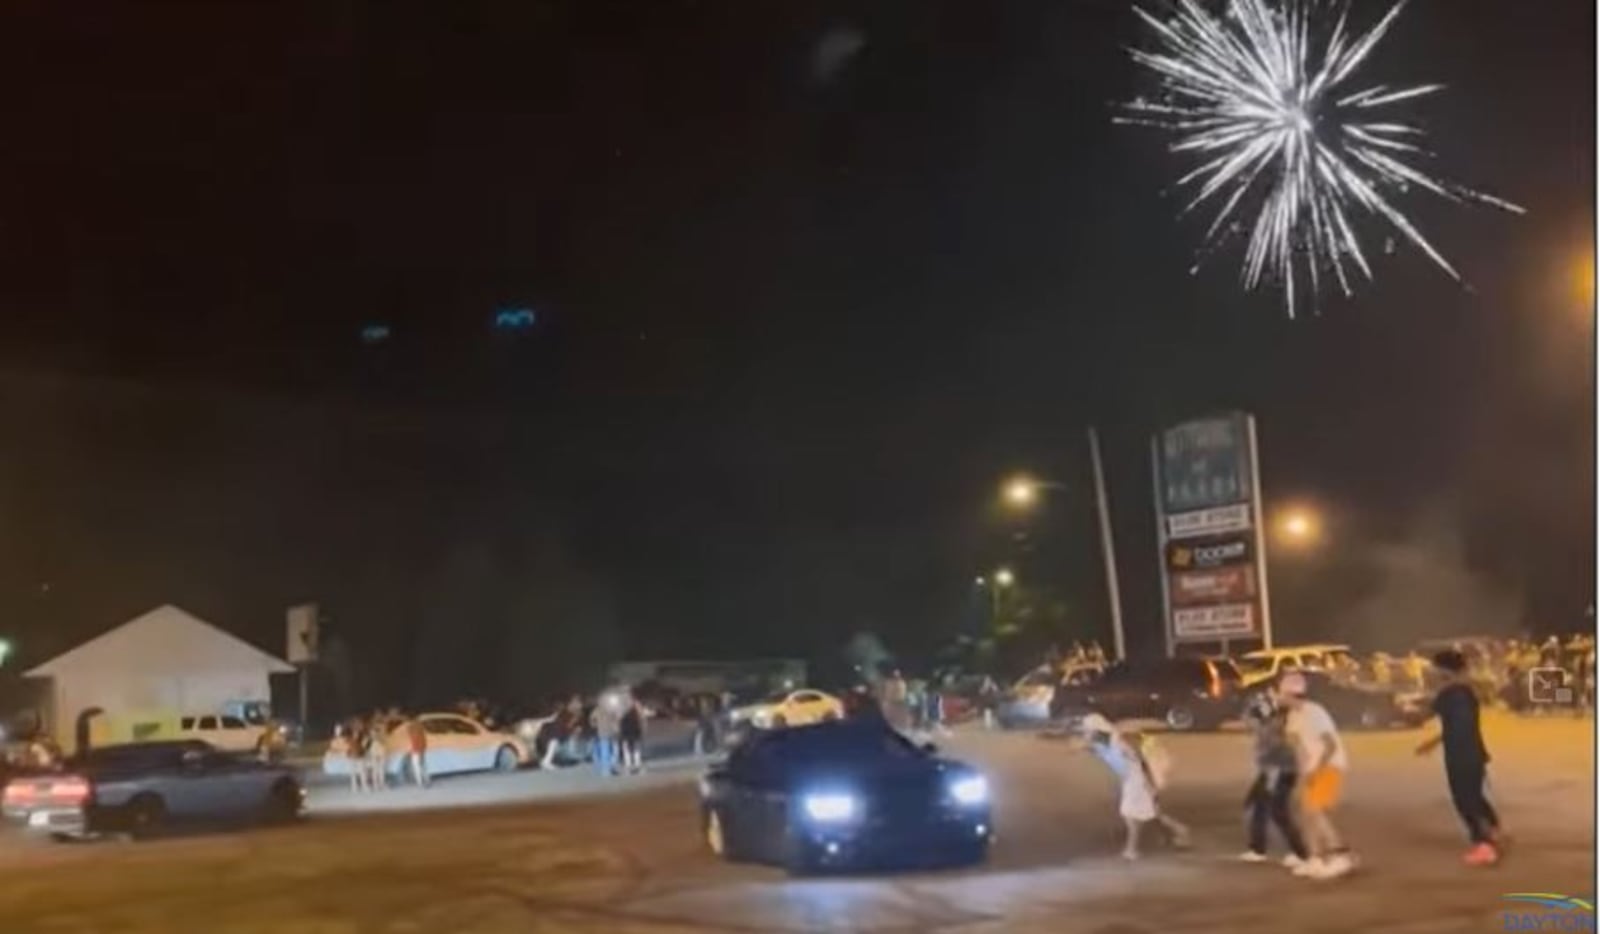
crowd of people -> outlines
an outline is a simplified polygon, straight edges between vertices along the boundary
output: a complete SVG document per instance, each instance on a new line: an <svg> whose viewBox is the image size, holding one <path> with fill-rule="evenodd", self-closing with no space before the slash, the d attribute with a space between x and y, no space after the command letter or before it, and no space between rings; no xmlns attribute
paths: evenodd
<svg viewBox="0 0 1600 934"><path fill-rule="evenodd" d="M427 733L419 720L392 708L351 718L335 726L329 752L346 760L352 790L364 792L380 791L389 788L389 756L398 748L403 754L400 777L403 782L408 778L416 787L425 788L430 784L426 761Z"/></svg>
<svg viewBox="0 0 1600 934"><path fill-rule="evenodd" d="M1461 679L1475 693L1481 703L1522 712L1541 712L1561 708L1583 711L1594 709L1596 660L1594 636L1585 634L1563 639L1553 635L1543 639L1483 639L1458 641L1444 649L1461 655L1466 667ZM1379 685L1433 691L1449 680L1420 653L1415 650L1399 657L1378 651L1364 660L1346 659L1337 674ZM1556 675L1557 684L1547 685L1549 675Z"/></svg>
<svg viewBox="0 0 1600 934"><path fill-rule="evenodd" d="M1252 699L1245 718L1253 737L1254 774L1245 796L1246 822L1243 862L1269 862L1269 829L1276 828L1286 850L1281 863L1298 877L1333 880L1351 872L1359 863L1334 819L1352 762L1336 722L1326 709L1308 696L1309 682L1301 672L1286 670ZM1462 651L1447 649L1432 657L1429 677L1438 687L1430 707L1439 731L1416 747L1419 756L1442 748L1446 784L1470 845L1462 860L1470 866L1493 866L1501 859L1505 840L1499 815L1487 797L1489 754L1480 729L1480 693L1471 659ZM1158 741L1137 731L1121 730L1100 714L1089 714L1078 725L1081 743L1107 766L1119 784L1118 811L1128 830L1122 856L1139 859L1141 830L1151 823L1164 830L1174 847L1188 846L1188 829L1163 809L1160 797L1171 781L1172 761Z"/></svg>

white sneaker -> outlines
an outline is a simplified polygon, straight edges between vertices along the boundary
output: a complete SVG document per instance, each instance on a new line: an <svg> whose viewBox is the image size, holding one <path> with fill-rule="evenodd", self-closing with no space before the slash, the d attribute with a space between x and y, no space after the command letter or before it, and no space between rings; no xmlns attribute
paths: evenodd
<svg viewBox="0 0 1600 934"><path fill-rule="evenodd" d="M1313 878L1320 879L1332 879L1341 877L1350 873L1356 866L1356 860L1349 854L1341 853L1333 856L1324 862L1322 871Z"/></svg>
<svg viewBox="0 0 1600 934"><path fill-rule="evenodd" d="M1285 855L1281 862L1282 866L1292 871L1297 870L1306 864L1305 860L1292 853Z"/></svg>
<svg viewBox="0 0 1600 934"><path fill-rule="evenodd" d="M1306 878L1318 878L1325 872L1325 865L1323 861L1315 856L1300 863L1291 869L1294 876Z"/></svg>
<svg viewBox="0 0 1600 934"><path fill-rule="evenodd" d="M1265 854L1252 850L1247 850L1238 855L1239 861L1247 863L1261 863L1265 862L1269 859Z"/></svg>

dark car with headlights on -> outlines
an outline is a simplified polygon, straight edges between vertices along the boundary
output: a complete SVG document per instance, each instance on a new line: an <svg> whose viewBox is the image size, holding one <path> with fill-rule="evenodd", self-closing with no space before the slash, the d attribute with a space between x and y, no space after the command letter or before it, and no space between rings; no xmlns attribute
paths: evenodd
<svg viewBox="0 0 1600 934"><path fill-rule="evenodd" d="M839 868L928 863L966 864L981 862L987 855L993 831L987 779L972 767L939 756L932 745L919 747L878 721L842 720L780 730L754 732L732 749L725 763L712 768L700 781L702 834L712 853L730 861L748 860L781 865L796 874Z"/></svg>
<svg viewBox="0 0 1600 934"><path fill-rule="evenodd" d="M76 838L116 832L143 838L174 824L273 823L291 822L302 814L304 793L295 773L285 767L219 751L203 741L187 740L112 745L93 749L68 761L63 769L12 778L0 796L0 813L28 830L58 838Z"/></svg>

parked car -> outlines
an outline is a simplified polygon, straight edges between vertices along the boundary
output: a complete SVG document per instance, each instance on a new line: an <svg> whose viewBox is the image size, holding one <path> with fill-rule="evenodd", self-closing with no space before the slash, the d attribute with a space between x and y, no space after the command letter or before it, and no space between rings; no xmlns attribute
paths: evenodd
<svg viewBox="0 0 1600 934"><path fill-rule="evenodd" d="M248 752L258 749L266 732L268 726L264 723L251 724L239 716L224 714L192 714L179 717L179 738L202 741L220 750L236 752Z"/></svg>
<svg viewBox="0 0 1600 934"><path fill-rule="evenodd" d="M1253 651L1243 654L1235 660L1247 687L1263 683L1290 669L1305 670L1338 671L1354 666L1354 657L1348 645L1338 644L1313 644L1297 646L1285 646Z"/></svg>
<svg viewBox="0 0 1600 934"><path fill-rule="evenodd" d="M1309 670L1301 672L1307 683L1309 698L1322 705L1342 728L1380 729L1398 727L1417 727L1431 718L1430 696L1427 692L1404 690L1342 682L1322 671ZM1245 704L1251 696L1267 688L1263 683L1245 689Z"/></svg>
<svg viewBox="0 0 1600 934"><path fill-rule="evenodd" d="M303 811L304 792L293 770L220 750L196 739L111 745L97 748L68 761L60 771L22 776L8 782L0 799L0 813L31 831L62 839L122 832L141 839L173 824L206 822L285 823L297 819Z"/></svg>
<svg viewBox="0 0 1600 934"><path fill-rule="evenodd" d="M531 761L530 747L523 739L513 733L491 730L475 720L456 713L425 713L416 717L427 734L426 766L430 776L489 770L513 771ZM387 773L397 777L403 775L409 747L407 724L403 721L391 729L385 739ZM350 759L330 751L323 758L323 771L330 775L349 775Z"/></svg>
<svg viewBox="0 0 1600 934"><path fill-rule="evenodd" d="M1113 720L1158 719L1174 731L1213 730L1239 713L1241 676L1231 660L1224 658L1179 657L1147 662L1119 662L1109 666L1101 676L1086 684L1057 687L1051 706L1051 720L1070 723L1090 712L1097 712Z"/></svg>
<svg viewBox="0 0 1600 934"><path fill-rule="evenodd" d="M1104 663L1083 661L1070 663L1059 667L1043 666L1020 679L1002 696L996 718L1004 729L1044 726L1050 721L1052 705L1058 688L1085 686L1098 678L1105 668Z"/></svg>
<svg viewBox="0 0 1600 934"><path fill-rule="evenodd" d="M779 729L789 726L798 726L843 718L844 708L840 699L812 688L778 692L757 703L733 709L730 714L730 721L735 727L747 724L758 729Z"/></svg>

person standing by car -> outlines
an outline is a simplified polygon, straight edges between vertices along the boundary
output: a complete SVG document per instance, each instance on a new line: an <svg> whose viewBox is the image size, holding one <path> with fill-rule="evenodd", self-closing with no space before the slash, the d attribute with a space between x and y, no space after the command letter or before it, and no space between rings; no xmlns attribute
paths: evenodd
<svg viewBox="0 0 1600 934"><path fill-rule="evenodd" d="M946 736L950 735L945 723L944 694L937 684L931 683L926 687L925 700L925 717L926 729L930 734L938 736Z"/></svg>
<svg viewBox="0 0 1600 934"><path fill-rule="evenodd" d="M616 771L615 759L620 728L622 698L620 694L608 691L600 697L592 715L592 723L594 730L594 760L597 772L603 776L610 776Z"/></svg>
<svg viewBox="0 0 1600 934"><path fill-rule="evenodd" d="M897 730L903 732L909 729L909 721L906 708L908 689L906 682L897 668L882 684L881 710L890 724Z"/></svg>
<svg viewBox="0 0 1600 934"><path fill-rule="evenodd" d="M1348 756L1334 720L1324 707L1307 697L1308 687L1305 677L1297 672L1289 672L1280 680L1279 691L1288 712L1285 723L1286 734L1295 748L1298 772L1302 779L1300 802L1302 829L1308 854L1306 863L1295 870L1296 874L1316 879L1330 879L1345 875L1354 869L1355 861L1332 819L1332 813L1339 802L1349 765Z"/></svg>
<svg viewBox="0 0 1600 934"><path fill-rule="evenodd" d="M621 752L621 770L634 775L642 770L642 761L641 748L643 732L644 716L643 708L637 700L633 699L628 704L619 720L618 732Z"/></svg>
<svg viewBox="0 0 1600 934"><path fill-rule="evenodd" d="M365 771L368 790L387 790L387 772L388 750L387 742L388 724L381 716L375 714L367 724L364 760L355 764Z"/></svg>
<svg viewBox="0 0 1600 934"><path fill-rule="evenodd" d="M993 730L996 725L996 717L1000 701L1001 692L998 685L991 676L985 675L979 690L979 703L982 711L983 725L986 730Z"/></svg>
<svg viewBox="0 0 1600 934"><path fill-rule="evenodd" d="M1467 660L1457 651L1444 651L1435 656L1434 663L1446 676L1447 682L1434 699L1432 709L1440 723L1440 733L1418 745L1416 752L1423 756L1442 745L1447 780L1453 802L1467 830L1471 847L1462 859L1470 866L1491 866L1499 861L1499 817L1485 796L1486 770L1490 757L1482 738L1478 700L1469 679Z"/></svg>
<svg viewBox="0 0 1600 934"><path fill-rule="evenodd" d="M1277 828L1290 852L1282 862L1288 869L1297 869L1305 863L1307 851L1290 811L1297 779L1295 754L1285 733L1285 713L1277 699L1274 685L1254 696L1246 709L1244 720L1253 733L1256 776L1246 796L1247 822L1247 849L1239 857L1246 862L1263 862L1267 860L1267 832L1269 822Z"/></svg>
<svg viewBox="0 0 1600 934"><path fill-rule="evenodd" d="M419 788L427 788L430 782L426 764L426 756L428 743L426 729L417 717L408 717L405 723L405 731L408 747L407 760L413 780Z"/></svg>

